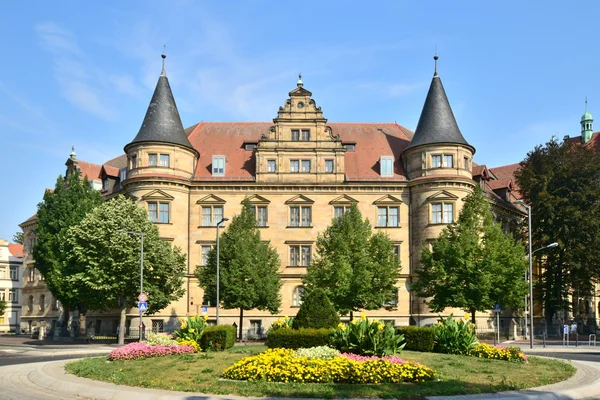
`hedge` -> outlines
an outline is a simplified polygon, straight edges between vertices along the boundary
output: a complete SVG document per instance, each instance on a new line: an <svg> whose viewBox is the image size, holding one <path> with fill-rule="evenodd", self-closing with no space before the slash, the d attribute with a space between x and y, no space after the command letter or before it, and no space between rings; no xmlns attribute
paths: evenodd
<svg viewBox="0 0 600 400"><path fill-rule="evenodd" d="M333 333L332 329L323 329L301 328L297 330L291 329L279 329L270 331L267 336L267 346L270 348L285 348L292 349L316 347L321 346L325 346L329 344Z"/></svg>
<svg viewBox="0 0 600 400"><path fill-rule="evenodd" d="M217 326L210 326L205 329L202 336L200 345L203 350L221 351L233 347L235 341L237 330L235 326L229 325L221 325Z"/></svg>
<svg viewBox="0 0 600 400"><path fill-rule="evenodd" d="M397 332L404 335L406 346L405 344L404 350L427 352L433 352L435 341L435 327L404 326L406 327L396 327Z"/></svg>

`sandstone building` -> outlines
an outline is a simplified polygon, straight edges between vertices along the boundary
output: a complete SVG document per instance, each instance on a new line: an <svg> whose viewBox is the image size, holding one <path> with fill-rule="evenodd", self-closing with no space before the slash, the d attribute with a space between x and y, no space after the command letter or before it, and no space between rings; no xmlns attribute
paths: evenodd
<svg viewBox="0 0 600 400"><path fill-rule="evenodd" d="M439 314L429 312L424 300L410 293L410 284L418 269L421 248L436 238L446 225L456 220L466 197L478 184L483 187L498 217L507 227L523 215L523 211L511 203L519 196L509 177L497 178L492 169L473 163L475 148L463 137L454 116L436 68L415 133L397 123L352 123L330 122L300 77L271 122L235 123L201 122L186 129L182 125L168 79L163 69L139 132L124 148L124 154L100 166L79 161L73 151L67 162L67 174L75 168L97 183L107 198L123 192L147 210L149 219L157 224L163 239L181 247L187 255L186 295L160 313L145 318L145 324L155 330L171 330L177 320L173 317L202 312L202 291L193 275L194 270L206 263L208 251L215 245L217 223L240 212L242 199L248 198L255 209L262 238L270 241L280 254L283 308L278 316L258 311L245 312L245 326L258 333L280 315L295 315L301 302L301 277L314 254L317 235L352 204L357 204L364 217L368 217L374 230L386 232L395 245L395 252L402 266L394 311L370 311L369 315L402 325L435 323ZM25 273L39 278L25 284L24 297L33 296L34 303L45 289L29 253L33 245L35 217L22 224L26 239ZM116 332L116 314L89 315L98 334ZM45 321L50 326L60 316L57 308L44 315L35 309L23 315L23 325ZM234 323L239 310L221 310L221 323ZM138 326L137 308L128 312L128 325ZM215 305L208 308L208 316L215 318ZM486 325L488 316L482 314L480 324Z"/></svg>

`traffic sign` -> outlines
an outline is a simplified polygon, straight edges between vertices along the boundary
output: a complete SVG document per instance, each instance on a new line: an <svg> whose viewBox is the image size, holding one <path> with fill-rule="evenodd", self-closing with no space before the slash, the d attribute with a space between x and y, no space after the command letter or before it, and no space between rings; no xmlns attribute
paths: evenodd
<svg viewBox="0 0 600 400"><path fill-rule="evenodd" d="M202 312L204 313L208 313L208 307L206 306L202 306Z"/></svg>
<svg viewBox="0 0 600 400"><path fill-rule="evenodd" d="M499 304L495 304L494 308L494 312L500 312L501 310L501 305Z"/></svg>
<svg viewBox="0 0 600 400"><path fill-rule="evenodd" d="M147 294L145 293L140 293L138 297L138 301L141 302L147 302L148 298Z"/></svg>
<svg viewBox="0 0 600 400"><path fill-rule="evenodd" d="M138 302L138 308L140 312L146 312L148 308L147 302L140 302L142 301Z"/></svg>

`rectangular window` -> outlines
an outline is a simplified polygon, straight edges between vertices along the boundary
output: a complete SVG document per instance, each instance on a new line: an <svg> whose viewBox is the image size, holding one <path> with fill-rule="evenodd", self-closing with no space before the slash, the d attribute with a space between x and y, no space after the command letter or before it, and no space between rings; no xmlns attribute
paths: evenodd
<svg viewBox="0 0 600 400"><path fill-rule="evenodd" d="M470 158L466 157L464 159L464 169L467 170L469 169L469 159Z"/></svg>
<svg viewBox="0 0 600 400"><path fill-rule="evenodd" d="M215 226L222 220L223 216L223 206L202 206L202 221L201 226Z"/></svg>
<svg viewBox="0 0 600 400"><path fill-rule="evenodd" d="M452 168L453 166L453 155L444 155L444 167L447 168Z"/></svg>
<svg viewBox="0 0 600 400"><path fill-rule="evenodd" d="M160 154L160 166L163 167L169 167L170 165L170 155L168 154Z"/></svg>
<svg viewBox="0 0 600 400"><path fill-rule="evenodd" d="M438 203L439 204L432 204L431 207L432 211L431 222L433 224L438 224L442 223L442 204Z"/></svg>
<svg viewBox="0 0 600 400"><path fill-rule="evenodd" d="M159 222L162 223L169 223L169 203L159 203Z"/></svg>
<svg viewBox="0 0 600 400"><path fill-rule="evenodd" d="M302 172L305 173L309 173L311 170L311 161L309 160L302 160L301 164L302 166Z"/></svg>
<svg viewBox="0 0 600 400"><path fill-rule="evenodd" d="M6 296L5 291L4 289L0 289L0 301L6 301Z"/></svg>
<svg viewBox="0 0 600 400"><path fill-rule="evenodd" d="M110 179L106 178L103 180L103 184L102 189L104 191L108 191L109 187L109 180Z"/></svg>
<svg viewBox="0 0 600 400"><path fill-rule="evenodd" d="M399 226L399 222L398 211L399 211L398 207L389 207L388 210L389 215L388 226L394 227L398 227Z"/></svg>
<svg viewBox="0 0 600 400"><path fill-rule="evenodd" d="M334 218L337 218L342 216L349 210L349 206L334 206Z"/></svg>
<svg viewBox="0 0 600 400"><path fill-rule="evenodd" d="M221 155L217 156L213 156L212 161L212 175L215 176L224 176L225 174L225 156L219 156Z"/></svg>
<svg viewBox="0 0 600 400"><path fill-rule="evenodd" d="M202 245L201 250L201 266L205 266L208 265L208 256L212 246L208 245Z"/></svg>
<svg viewBox="0 0 600 400"><path fill-rule="evenodd" d="M448 204L444 204L443 207L444 213L443 218L443 222L446 223L453 223L453 205L454 204L450 203Z"/></svg>
<svg viewBox="0 0 600 400"><path fill-rule="evenodd" d="M399 227L399 207L394 207L382 206L378 208L378 222L377 226L382 227Z"/></svg>
<svg viewBox="0 0 600 400"><path fill-rule="evenodd" d="M378 222L377 226L382 227L388 226L387 225L387 208L385 207L378 207Z"/></svg>
<svg viewBox="0 0 600 400"><path fill-rule="evenodd" d="M291 140L294 141L299 141L300 137L300 131L298 130L292 130L291 133Z"/></svg>
<svg viewBox="0 0 600 400"><path fill-rule="evenodd" d="M18 267L16 266L10 266L10 279L16 281L18 281Z"/></svg>
<svg viewBox="0 0 600 400"><path fill-rule="evenodd" d="M131 169L133 169L137 168L137 157L136 155L132 155L131 158Z"/></svg>
<svg viewBox="0 0 600 400"><path fill-rule="evenodd" d="M325 160L325 172L328 173L333 173L334 171L334 160L330 160Z"/></svg>
<svg viewBox="0 0 600 400"><path fill-rule="evenodd" d="M291 207L290 210L290 226L291 226L295 227L300 226L300 207Z"/></svg>
<svg viewBox="0 0 600 400"><path fill-rule="evenodd" d="M260 320L250 320L250 327L248 333L249 338L262 337L263 333L262 328L262 321Z"/></svg>
<svg viewBox="0 0 600 400"><path fill-rule="evenodd" d="M28 273L28 282L34 282L35 280L35 269L32 267L30 267Z"/></svg>
<svg viewBox="0 0 600 400"><path fill-rule="evenodd" d="M304 129L303 129L301 133L301 140L304 141L310 141L310 130Z"/></svg>
<svg viewBox="0 0 600 400"><path fill-rule="evenodd" d="M162 333L164 330L164 321L162 320L151 320L152 326L152 332L156 334L158 333Z"/></svg>
<svg viewBox="0 0 600 400"><path fill-rule="evenodd" d="M154 223L158 221L158 203L154 202L150 202L149 204L148 202L148 218L151 222L155 222Z"/></svg>
<svg viewBox="0 0 600 400"><path fill-rule="evenodd" d="M312 219L311 218L311 208L309 207L302 207L301 210L301 222L302 226L307 226L305 227L311 226Z"/></svg>
<svg viewBox="0 0 600 400"><path fill-rule="evenodd" d="M8 302L16 303L18 302L17 293L17 289L9 289L8 294Z"/></svg>
<svg viewBox="0 0 600 400"><path fill-rule="evenodd" d="M6 268L2 267L0 267L0 279L6 279Z"/></svg>
<svg viewBox="0 0 600 400"><path fill-rule="evenodd" d="M394 245L393 252L394 252L394 256L396 261L400 262L400 258L401 252L400 254L401 246L400 244L396 244L398 245Z"/></svg>
<svg viewBox="0 0 600 400"><path fill-rule="evenodd" d="M158 164L158 155L153 153L148 155L149 159L148 165L151 166L157 166Z"/></svg>
<svg viewBox="0 0 600 400"><path fill-rule="evenodd" d="M276 160L267 160L267 172L270 173L276 173L277 171L276 164Z"/></svg>
<svg viewBox="0 0 600 400"><path fill-rule="evenodd" d="M380 157L380 173L382 177L392 177L393 175L393 157L387 156L384 156Z"/></svg>
<svg viewBox="0 0 600 400"><path fill-rule="evenodd" d="M442 156L440 155L432 155L431 158L431 167L434 168L440 168L442 165Z"/></svg>
<svg viewBox="0 0 600 400"><path fill-rule="evenodd" d="M127 179L127 169L125 168L121 168L119 174L120 178L120 182L122 182Z"/></svg>
<svg viewBox="0 0 600 400"><path fill-rule="evenodd" d="M290 160L290 172L293 173L298 173L299 171L299 160Z"/></svg>
<svg viewBox="0 0 600 400"><path fill-rule="evenodd" d="M307 227L311 226L312 221L311 216L311 206L295 206L290 208L290 226L295 227L302 226Z"/></svg>
<svg viewBox="0 0 600 400"><path fill-rule="evenodd" d="M53 310L58 310L60 306L60 301L55 298L53 298L52 307Z"/></svg>
<svg viewBox="0 0 600 400"><path fill-rule="evenodd" d="M265 227L268 226L268 219L267 206L256 206L255 213L255 214L257 218L257 226L261 227Z"/></svg>
<svg viewBox="0 0 600 400"><path fill-rule="evenodd" d="M347 152L355 152L355 144L343 144L343 145L345 148Z"/></svg>
<svg viewBox="0 0 600 400"><path fill-rule="evenodd" d="M294 245L290 247L290 266L308 266L311 261L311 245Z"/></svg>

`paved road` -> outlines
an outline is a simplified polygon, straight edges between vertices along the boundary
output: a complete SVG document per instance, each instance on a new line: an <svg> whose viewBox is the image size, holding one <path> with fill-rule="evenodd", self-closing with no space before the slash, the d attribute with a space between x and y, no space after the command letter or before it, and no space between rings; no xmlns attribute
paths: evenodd
<svg viewBox="0 0 600 400"><path fill-rule="evenodd" d="M70 354L41 355L28 355L9 353L0 351L0 366L15 365L31 363L50 361L57 361L62 360L75 359L85 357L94 357L104 355L107 353L92 353Z"/></svg>

